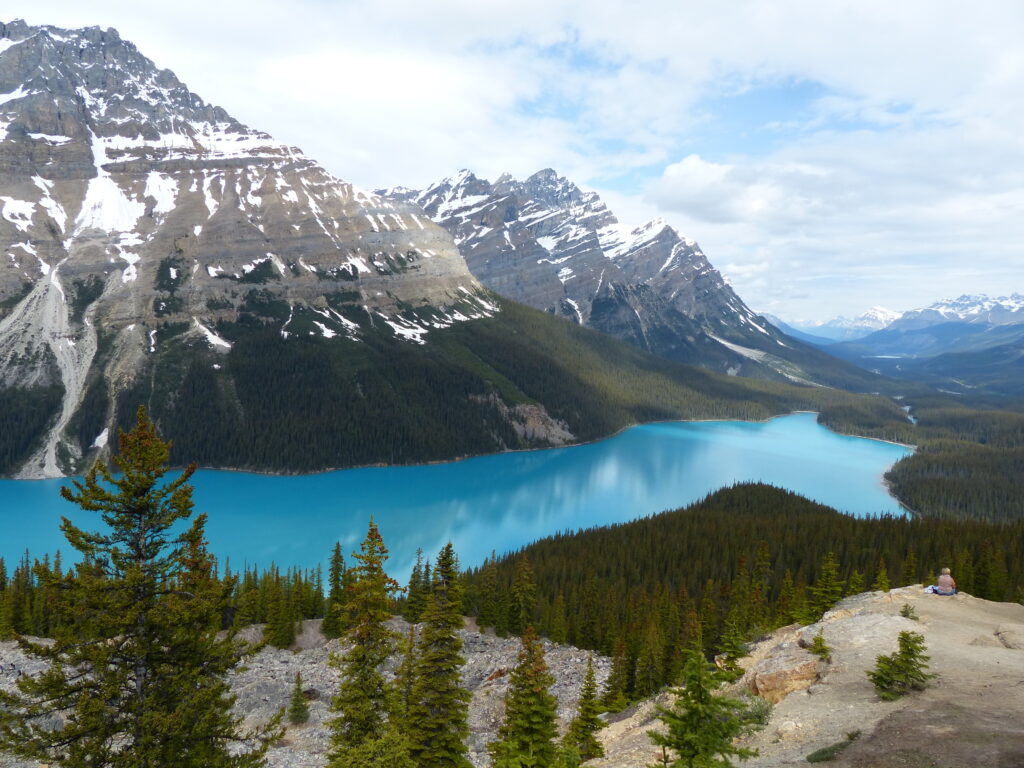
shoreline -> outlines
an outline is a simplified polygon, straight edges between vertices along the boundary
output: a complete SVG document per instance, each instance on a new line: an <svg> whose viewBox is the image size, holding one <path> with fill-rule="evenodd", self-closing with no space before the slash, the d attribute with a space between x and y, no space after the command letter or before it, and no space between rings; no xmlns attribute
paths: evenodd
<svg viewBox="0 0 1024 768"><path fill-rule="evenodd" d="M629 430L639 427L663 424L733 423L746 424L764 424L776 419L801 414L813 414L820 417L820 412L811 410L795 410L772 415L762 419L714 418L682 419L667 419L654 421L636 422L626 425L607 435L593 439L543 447L517 448L477 454L465 454L453 457L406 464L394 464L378 463L324 468L310 471L295 471L197 465L196 470L218 471L275 477L295 477L312 476L361 469L417 467L433 466L493 456L564 449L592 445L615 438ZM900 443L896 441L837 431L816 420L816 423L836 435L890 444L916 452L917 445ZM51 477L30 477L0 476L0 480L15 480L23 482L38 482L50 480L63 480L83 477L77 474ZM185 470L185 466L170 466L169 471L178 472Z"/></svg>

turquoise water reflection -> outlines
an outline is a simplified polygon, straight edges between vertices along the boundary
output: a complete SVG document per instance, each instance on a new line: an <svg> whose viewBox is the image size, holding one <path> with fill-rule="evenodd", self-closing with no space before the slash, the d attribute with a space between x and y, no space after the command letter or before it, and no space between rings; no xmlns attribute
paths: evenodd
<svg viewBox="0 0 1024 768"><path fill-rule="evenodd" d="M335 540L341 541L347 554L362 541L370 515L375 517L392 554L389 571L404 577L418 546L433 554L451 538L464 564L478 564L492 550L509 551L550 533L623 521L689 503L722 486L741 481L766 481L854 514L899 513L899 506L882 485L883 472L909 450L892 444L838 435L816 424L814 414L795 414L760 423L738 422L665 423L635 427L603 442L569 448L488 456L453 463L408 467L366 468L303 476L278 476L207 470L195 473L196 509L210 513L208 532L212 550L236 567L248 563L312 566L325 560ZM95 527L96 515L83 513L59 497L60 481L4 481L0 481L0 553L10 565L27 547L33 554L67 548L57 528L61 514Z"/></svg>

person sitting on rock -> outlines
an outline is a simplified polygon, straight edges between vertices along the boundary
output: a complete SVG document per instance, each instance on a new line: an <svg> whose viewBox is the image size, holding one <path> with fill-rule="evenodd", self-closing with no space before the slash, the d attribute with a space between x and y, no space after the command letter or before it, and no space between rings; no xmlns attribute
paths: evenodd
<svg viewBox="0 0 1024 768"><path fill-rule="evenodd" d="M935 586L932 591L936 594L948 596L955 595L957 591L956 587L956 583L951 574L951 569L947 567L942 569Z"/></svg>

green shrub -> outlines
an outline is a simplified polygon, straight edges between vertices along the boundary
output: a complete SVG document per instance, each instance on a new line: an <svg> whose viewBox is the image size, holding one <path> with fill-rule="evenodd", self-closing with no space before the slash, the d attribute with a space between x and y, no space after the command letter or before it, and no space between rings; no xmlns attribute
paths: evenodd
<svg viewBox="0 0 1024 768"><path fill-rule="evenodd" d="M868 677L874 685L879 696L884 700L894 700L914 690L923 690L935 675L926 673L929 657L924 653L925 649L923 634L905 631L898 634L898 651L889 655L878 655L874 669L867 672Z"/></svg>
<svg viewBox="0 0 1024 768"><path fill-rule="evenodd" d="M759 696L744 696L740 699L746 704L746 710L743 718L745 722L761 727L765 726L769 722L773 709L773 704L769 701Z"/></svg>
<svg viewBox="0 0 1024 768"><path fill-rule="evenodd" d="M900 616L917 621L921 620L920 619L915 608L909 604L905 604L900 611Z"/></svg>
<svg viewBox="0 0 1024 768"><path fill-rule="evenodd" d="M831 661L831 647L827 645L822 634L819 632L813 639L807 650L827 663Z"/></svg>

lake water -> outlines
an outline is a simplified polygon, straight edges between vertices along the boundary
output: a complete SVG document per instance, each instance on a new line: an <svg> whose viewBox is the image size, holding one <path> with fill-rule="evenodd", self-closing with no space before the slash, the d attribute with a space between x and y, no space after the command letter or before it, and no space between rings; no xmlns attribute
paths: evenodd
<svg viewBox="0 0 1024 768"><path fill-rule="evenodd" d="M760 422L675 422L638 426L601 442L568 448L494 455L435 465L357 469L302 476L279 476L207 470L194 474L196 509L209 513L208 535L213 553L229 558L235 570L244 563L314 566L325 561L335 541L341 541L347 557L365 535L369 517L373 515L392 554L388 571L404 580L418 546L432 556L450 538L464 565L477 565L493 550L510 551L548 534L627 520L686 505L721 487L742 481L764 481L786 488L855 515L902 512L882 483L884 471L910 451L898 445L838 435L817 424L813 414L799 413ZM81 511L58 496L62 480L28 481L0 480L0 554L10 566L27 547L33 555L68 549L58 529L61 514L88 528L96 528L99 516Z"/></svg>

